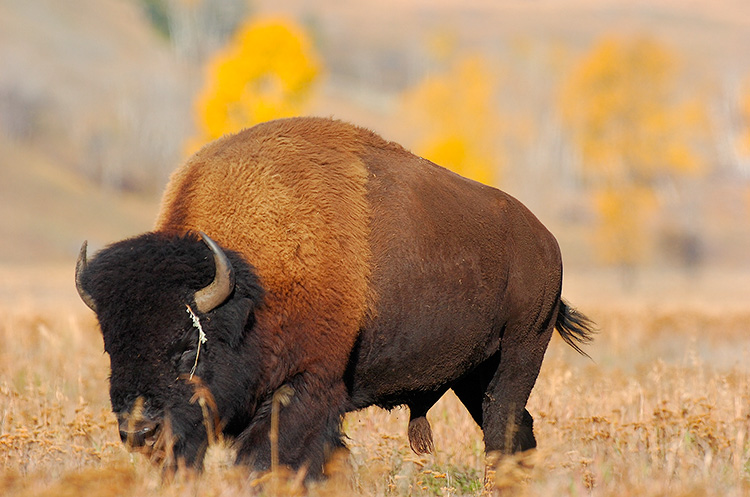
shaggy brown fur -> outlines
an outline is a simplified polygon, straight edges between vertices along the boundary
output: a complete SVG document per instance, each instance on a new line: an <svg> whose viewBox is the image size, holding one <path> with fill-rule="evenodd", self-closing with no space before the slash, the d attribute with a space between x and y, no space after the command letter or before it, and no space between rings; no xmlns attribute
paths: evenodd
<svg viewBox="0 0 750 497"><path fill-rule="evenodd" d="M326 378L340 378L345 370L349 354L367 310L371 254L368 241L370 216L366 195L367 171L360 158L364 140L383 141L368 132L337 122L319 119L273 121L218 140L206 146L173 175L164 195L155 230L165 232L205 231L221 245L241 253L257 269L266 293L266 306L255 315L259 330L278 346L279 366L293 365L299 371L288 371L281 367L275 370L280 378L269 378L270 384L278 385L286 378L301 371L310 372ZM290 353L301 350L306 357L284 357Z"/></svg>

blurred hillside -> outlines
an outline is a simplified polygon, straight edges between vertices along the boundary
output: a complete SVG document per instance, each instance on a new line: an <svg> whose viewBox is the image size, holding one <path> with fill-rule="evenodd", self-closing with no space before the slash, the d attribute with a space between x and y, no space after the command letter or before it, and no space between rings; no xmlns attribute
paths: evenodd
<svg viewBox="0 0 750 497"><path fill-rule="evenodd" d="M163 182L172 167L170 163L180 151L183 137L190 129L191 72L177 60L169 45L156 33L135 3L114 0L75 0L67 3L50 0L3 0L0 4L0 58L3 70L0 74L0 129L6 137L23 145L29 145L53 157L55 163L81 174L98 184L120 190L155 190L155 183Z"/></svg>
<svg viewBox="0 0 750 497"><path fill-rule="evenodd" d="M85 237L97 245L150 228L155 206L154 196L177 161L185 134L190 130L190 73L175 57L169 45L157 35L135 4L116 1L76 0L71 2L4 0L0 4L0 166L4 180L0 184L0 233L0 261L7 264L29 263L44 260L69 260ZM127 192L150 193L145 200Z"/></svg>
<svg viewBox="0 0 750 497"><path fill-rule="evenodd" d="M444 74L451 61L477 53L492 71L494 99L490 106L500 119L493 152L496 157L497 185L525 202L558 236L569 268L598 268L593 241L597 217L582 170L581 157L560 117L560 88L581 59L603 36L650 36L673 52L690 90L701 91L711 118L709 163L706 175L697 180L659 185L659 203L666 207L653 214L654 252L644 264L645 269L750 268L750 159L737 144L743 129L740 107L744 83L750 80L750 10L744 0L692 1L569 0L437 1L365 0L361 2L286 0L205 0L196 2L128 0L0 0L0 171L6 180L0 183L0 264L24 264L36 261L71 261L84 237L97 246L150 228L160 192L170 173L184 158L186 142L195 134L194 100L205 78L205 66L214 51L228 40L244 15L283 14L305 26L321 56L323 72L308 112L354 121L415 149L427 124L405 112L404 97L428 78Z"/></svg>

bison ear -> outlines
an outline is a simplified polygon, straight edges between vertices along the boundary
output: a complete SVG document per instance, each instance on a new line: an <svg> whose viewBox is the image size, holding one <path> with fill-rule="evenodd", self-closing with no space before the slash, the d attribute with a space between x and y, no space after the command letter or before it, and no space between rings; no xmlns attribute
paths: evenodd
<svg viewBox="0 0 750 497"><path fill-rule="evenodd" d="M223 341L233 348L240 346L248 330L253 327L255 320L254 314L255 304L251 298L239 298L231 301L226 304L222 313L213 319L221 319L221 323L214 327L215 332L219 335L219 339Z"/></svg>

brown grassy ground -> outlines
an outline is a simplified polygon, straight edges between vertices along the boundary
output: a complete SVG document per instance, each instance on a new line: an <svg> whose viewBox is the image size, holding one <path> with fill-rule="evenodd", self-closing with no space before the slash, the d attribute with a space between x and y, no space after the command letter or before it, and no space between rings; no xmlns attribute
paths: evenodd
<svg viewBox="0 0 750 497"><path fill-rule="evenodd" d="M750 389L748 379L750 309L724 299L705 300L702 304L633 297L601 302L578 291L578 303L599 322L602 332L589 351L594 361L577 356L555 337L528 407L534 418L539 451L500 462L496 475L497 483L512 495L737 496L750 494L750 463L748 459L750 418ZM127 453L119 442L113 415L109 411L107 387L108 362L93 317L75 297L70 267L26 271L0 270L0 468L0 496L124 495L191 496L286 495L296 492L293 476L277 485L231 466L231 448L216 445L209 453L205 474L198 478L180 472L172 483L162 481L158 471L140 456ZM484 467L481 434L457 400L449 394L428 413L435 433L436 454L419 458L409 451L406 435L407 412L397 409L391 412L373 409L349 415L344 422L351 452L330 481L310 487L309 495L480 495ZM578 286L591 288L593 282L578 282Z"/></svg>

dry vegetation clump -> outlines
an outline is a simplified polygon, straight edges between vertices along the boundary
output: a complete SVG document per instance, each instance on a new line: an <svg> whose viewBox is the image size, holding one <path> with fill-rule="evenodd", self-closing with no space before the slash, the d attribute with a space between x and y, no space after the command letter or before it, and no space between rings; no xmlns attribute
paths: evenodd
<svg viewBox="0 0 750 497"><path fill-rule="evenodd" d="M500 460L495 466L496 492L505 495L737 496L750 494L750 391L747 362L750 315L741 310L723 312L716 308L642 308L636 311L583 309L600 323L602 331L589 351L593 361L578 356L555 337L528 406L534 418L539 450ZM28 305L0 309L0 495L14 496L119 495L193 496L317 495L324 496L365 495L457 496L482 494L485 467L481 434L458 400L449 393L428 414L434 433L436 452L429 456L416 456L410 451L406 435L408 412L399 408L389 412L373 408L348 415L344 422L351 452L336 455L329 466L330 480L302 488L301 475L282 471L261 476L233 466L232 448L220 443L210 449L202 476L183 471L167 479L142 456L127 453L120 442L108 398L108 361L93 317L81 308L35 308Z"/></svg>

